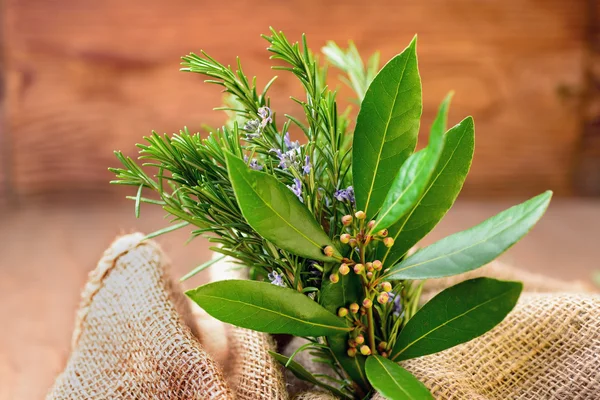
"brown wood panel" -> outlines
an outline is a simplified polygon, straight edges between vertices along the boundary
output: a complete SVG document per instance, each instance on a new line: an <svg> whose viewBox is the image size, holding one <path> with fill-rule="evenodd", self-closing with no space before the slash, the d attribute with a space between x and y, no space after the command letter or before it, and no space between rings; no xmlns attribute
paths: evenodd
<svg viewBox="0 0 600 400"><path fill-rule="evenodd" d="M581 85L582 73L584 1L538 0L489 1L469 0L415 2L386 0L378 2L309 0L230 2L134 0L126 1L59 0L6 0L7 115L11 144L14 191L20 196L51 192L107 192L115 189L105 183L111 178L105 167L116 164L111 151L118 148L132 154L134 143L151 130L173 132L186 125L195 130L203 123L219 125L224 115L210 111L220 100L219 88L203 85L199 77L178 72L179 55L202 48L224 62L234 62L236 54L241 57L248 73L259 75L259 82L266 83L272 74L264 43L259 37L272 24L294 39L305 31L313 48L319 48L328 38L341 42L352 38L365 54L379 48L385 60L399 51L418 33L420 64L424 85L424 122L427 127L442 97L450 89L457 91L450 119L454 122L471 113L475 118L478 135L473 171L465 190L472 194L533 194L549 187L560 193L569 193L573 161L580 125L572 104L559 95L558 87ZM282 73L272 91L277 112L299 112L287 96L300 94L298 84Z"/></svg>

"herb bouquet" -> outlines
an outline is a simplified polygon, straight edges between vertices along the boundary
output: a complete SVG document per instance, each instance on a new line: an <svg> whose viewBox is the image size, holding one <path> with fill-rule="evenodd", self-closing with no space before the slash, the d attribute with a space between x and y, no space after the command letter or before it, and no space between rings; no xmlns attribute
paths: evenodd
<svg viewBox="0 0 600 400"><path fill-rule="evenodd" d="M138 187L135 203L137 216L141 202L161 205L173 218L173 225L158 234L193 224L193 235L207 235L217 251L249 267L253 280L228 280L211 283L187 292L188 296L214 317L230 324L263 332L296 335L309 341L289 357L275 353L271 354L297 376L344 398L369 398L375 391L390 399L432 398L425 386L398 364L404 360L439 352L482 335L503 320L516 303L522 288L521 283L484 278L470 279L446 289L419 308L420 293L424 280L464 273L486 265L523 237L542 216L552 196L549 191L511 208L463 232L459 232L411 254L411 248L439 222L457 198L470 167L474 148L474 123L470 116L448 130L446 124L451 95L445 98L432 125L427 146L415 153L422 109L421 86L417 63L416 40L379 70L378 53L369 58L366 67L353 44L346 51L331 42L323 49L327 63L342 70L344 80L353 90L360 105L355 124L352 110L338 111L335 92L326 85L326 68L308 48L304 36L301 45L289 42L283 34L272 30L268 49L281 65L274 68L296 75L306 93L306 99L293 99L305 113L302 119L286 114L279 120L267 92L274 79L259 93L255 79L247 79L239 62L235 70L221 64L205 53L183 56L183 70L204 75L208 82L223 86L228 96L224 110L231 114L230 122L204 139L185 130L171 136L154 134L140 147L142 165L116 152L124 168L111 170L118 176L114 183ZM332 375L313 375L293 359L299 351L308 351L315 361L329 365ZM304 144L290 139L289 131L295 129L305 134ZM157 192L160 199L142 197L144 189ZM153 178L142 167L155 167L158 172ZM213 262L202 265L184 278L193 275Z"/></svg>

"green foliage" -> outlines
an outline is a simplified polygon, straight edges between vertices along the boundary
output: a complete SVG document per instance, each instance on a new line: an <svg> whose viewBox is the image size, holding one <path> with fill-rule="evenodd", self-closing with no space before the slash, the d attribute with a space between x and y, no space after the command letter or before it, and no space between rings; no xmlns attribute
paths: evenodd
<svg viewBox="0 0 600 400"><path fill-rule="evenodd" d="M391 360L403 360L422 356L442 351L480 336L491 329L503 320L516 304L522 289L522 284L518 282L501 281L489 278L478 278L468 280L446 289L437 295L420 309L408 322L399 335L391 354Z"/></svg>
<svg viewBox="0 0 600 400"><path fill-rule="evenodd" d="M392 265L399 261L408 251L414 245L433 229L451 207L459 194L471 165L474 147L474 127L472 118L468 117L450 130L444 135L443 151L437 166L423 194L412 209L393 225L388 228L390 237L394 238L395 244L390 248L379 246L377 256L384 264Z"/></svg>
<svg viewBox="0 0 600 400"><path fill-rule="evenodd" d="M374 79L366 93L358 115L354 134L352 171L356 194L357 208L364 211L369 218L373 217L381 206L389 188L400 167L413 151L416 145L422 107L420 78L417 66L416 37L403 52L388 62Z"/></svg>
<svg viewBox="0 0 600 400"><path fill-rule="evenodd" d="M434 400L428 389L416 378L398 364L383 357L375 355L367 358L366 363L366 373L370 382L375 389L388 399L393 400Z"/></svg>
<svg viewBox="0 0 600 400"><path fill-rule="evenodd" d="M437 117L433 125L428 146L424 149L411 155L401 167L390 188L385 198L381 209L377 216L375 225L370 232L377 232L390 226L396 222L415 206L422 195L437 165L443 149L445 131L448 111L451 95L448 95L442 104Z"/></svg>
<svg viewBox="0 0 600 400"><path fill-rule="evenodd" d="M246 220L257 233L280 248L300 256L321 261L332 261L336 259L324 255L323 250L326 246L330 246L335 257L342 259L334 245L310 212L288 188L271 175L250 169L243 161L230 153L226 153L227 164L229 172L229 177L238 203Z"/></svg>
<svg viewBox="0 0 600 400"><path fill-rule="evenodd" d="M268 333L281 333L299 336L324 336L341 334L350 330L344 320L331 313L306 296L292 289L284 288L265 282L234 280L225 280L207 284L186 292L186 295L203 308L207 313L220 320L242 327Z"/></svg>
<svg viewBox="0 0 600 400"><path fill-rule="evenodd" d="M429 279L460 274L480 267L493 260L521 239L534 226L544 213L550 201L552 192L545 192L521 204L510 208L483 222L467 230L449 236L417 252L391 268L386 277L390 279Z"/></svg>
<svg viewBox="0 0 600 400"><path fill-rule="evenodd" d="M550 201L551 191L509 209L468 230L450 236L407 257L408 250L436 226L456 200L468 173L474 151L474 122L469 116L447 131L448 112L451 95L445 98L432 125L427 147L415 153L422 109L421 86L416 53L416 39L400 54L390 60L379 72L378 52L365 63L352 42L346 50L330 42L323 49L326 61L343 72L342 80L355 92L359 109L354 130L351 108L339 113L335 91L326 83L327 67L309 49L304 35L300 43L290 42L283 33L273 30L265 39L276 69L294 75L306 93L302 98L292 98L302 114L278 116L267 94L276 79L272 78L261 91L244 73L239 59L235 69L225 66L203 52L183 57L183 71L199 74L226 92L223 108L229 116L222 129L214 130L204 138L185 129L174 135L151 134L140 147L139 162L115 152L123 168L111 168L117 179L111 183L132 186L135 216L144 203L162 207L171 218L171 225L148 236L152 237L185 227L193 227L192 236L206 236L215 246L211 248L250 268L251 281L224 281L211 283L187 292L188 296L216 318L235 325L264 332L293 334L309 340L298 351L308 351L314 361L329 365L332 375L312 374L291 358L275 353L271 355L298 376L343 398L365 399L376 390L390 399L431 399L427 389L394 361L438 352L481 335L498 324L515 305L522 285L485 278L466 281L445 290L418 310L423 279L459 274L487 264L523 237L542 216ZM213 264L214 259L185 275L184 280ZM303 134L303 142L290 140L290 130Z"/></svg>

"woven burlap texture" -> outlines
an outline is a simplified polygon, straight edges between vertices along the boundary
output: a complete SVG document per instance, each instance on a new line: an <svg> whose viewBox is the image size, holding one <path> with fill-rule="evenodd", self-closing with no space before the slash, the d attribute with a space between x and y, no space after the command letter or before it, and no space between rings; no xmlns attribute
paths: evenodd
<svg viewBox="0 0 600 400"><path fill-rule="evenodd" d="M180 289L168 278L168 266L161 251L152 241L142 241L143 234L132 234L120 238L106 251L83 291L81 305L77 315L72 344L72 353L64 371L57 379L47 399L234 399L232 394L218 366L204 350L181 316L191 314Z"/></svg>
<svg viewBox="0 0 600 400"><path fill-rule="evenodd" d="M187 327L181 316L190 316L186 302L167 277L167 264L157 246L151 242L140 242L140 234L118 239L106 253L85 288L73 339L73 352L65 370L56 382L48 398L139 399L229 399L288 399L280 367L267 353L275 347L271 336L222 324L196 308L192 313L199 323L200 337L205 338L203 348ZM600 296L586 292L587 286L549 279L494 263L476 272L453 278L428 281L423 298L429 298L447 286L480 275L524 281L525 291L515 309L498 327L480 338L440 353L405 362L404 366L425 382L437 399L600 399ZM231 271L232 262L223 261L211 267L215 279L238 278L240 270ZM296 400L331 400L333 396L316 392L297 394ZM216 362L204 351L205 347L223 364L229 380L225 380Z"/></svg>
<svg viewBox="0 0 600 400"><path fill-rule="evenodd" d="M271 336L267 334L233 326L225 325L229 358L227 364L229 380L235 386L237 398L245 400L263 399L284 400L289 398L283 374L282 368L278 362L270 356L269 351L276 350L275 342ZM210 267L210 280L214 281L230 279L247 279L247 269L235 263L228 257ZM200 317L198 321L202 330L208 320L213 324L219 322L200 312L196 311L196 315Z"/></svg>

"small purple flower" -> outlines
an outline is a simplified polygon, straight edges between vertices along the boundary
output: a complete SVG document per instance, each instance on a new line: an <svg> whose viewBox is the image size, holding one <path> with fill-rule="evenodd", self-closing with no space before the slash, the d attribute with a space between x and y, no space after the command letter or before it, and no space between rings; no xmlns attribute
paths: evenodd
<svg viewBox="0 0 600 400"><path fill-rule="evenodd" d="M299 178L294 178L294 184L292 185L288 185L288 187L298 198L303 204L304 202L302 195L302 184Z"/></svg>
<svg viewBox="0 0 600 400"><path fill-rule="evenodd" d="M305 161L302 172L303 172L304 175L308 175L310 173L311 169L310 156L306 155L305 157Z"/></svg>
<svg viewBox="0 0 600 400"><path fill-rule="evenodd" d="M284 152L278 149L273 148L269 150L275 153L279 159L279 168L286 169L291 167L295 167L297 164L297 158L299 154L300 148L294 149Z"/></svg>
<svg viewBox="0 0 600 400"><path fill-rule="evenodd" d="M389 298L394 300L393 301L393 315L397 317L401 315L403 311L401 301L401 296L396 294L392 292L388 292Z"/></svg>
<svg viewBox="0 0 600 400"><path fill-rule="evenodd" d="M265 129L266 125L272 122L272 113L270 108L265 106L260 108L259 108L257 113L261 119L260 125L261 129Z"/></svg>
<svg viewBox="0 0 600 400"><path fill-rule="evenodd" d="M284 281L283 280L283 276L278 274L276 271L272 271L272 272L268 274L268 279L270 280L271 284L282 287L286 287L286 285Z"/></svg>
<svg viewBox="0 0 600 400"><path fill-rule="evenodd" d="M250 168L257 171L261 171L263 168L263 166L257 163L259 162L254 158L253 158L249 165ZM244 160L247 164L248 162L248 156L246 155L244 155Z"/></svg>
<svg viewBox="0 0 600 400"><path fill-rule="evenodd" d="M300 146L299 142L297 141L292 142L290 139L290 137L289 132L286 132L284 136L284 141L285 145L288 150L294 150L299 148Z"/></svg>
<svg viewBox="0 0 600 400"><path fill-rule="evenodd" d="M258 116L263 120L270 119L272 114L272 112L270 108L265 106L261 107L260 107L257 112Z"/></svg>
<svg viewBox="0 0 600 400"><path fill-rule="evenodd" d="M353 186L349 186L348 188L344 189L336 190L334 194L334 196L338 201L343 202L348 202L352 204L353 206L355 203L355 198Z"/></svg>
<svg viewBox="0 0 600 400"><path fill-rule="evenodd" d="M249 167L252 169L256 171L261 171L263 168L263 166L257 163L259 162L255 159L254 159L250 162Z"/></svg>

